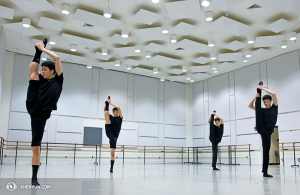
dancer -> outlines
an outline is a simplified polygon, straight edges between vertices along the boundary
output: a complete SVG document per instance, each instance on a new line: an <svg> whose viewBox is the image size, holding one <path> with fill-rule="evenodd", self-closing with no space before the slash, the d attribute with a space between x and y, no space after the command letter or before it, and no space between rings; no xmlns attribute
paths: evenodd
<svg viewBox="0 0 300 195"><path fill-rule="evenodd" d="M277 121L278 111L278 102L276 94L273 92L264 88L263 87L263 83L261 80L257 88L257 93L255 97L250 103L248 107L256 111L256 131L260 134L262 139L263 155L263 163L262 168L263 176L266 177L272 177L274 176L268 174L269 154L270 149L271 145L271 136L274 131L274 127L275 127ZM261 108L261 90L263 90L269 94L263 96L263 100L265 107L266 108ZM253 104L255 100L255 107ZM272 102L272 98L273 100L273 105Z"/></svg>
<svg viewBox="0 0 300 195"><path fill-rule="evenodd" d="M208 122L210 125L210 134L209 138L212 144L213 156L212 164L213 170L218 170L220 169L216 168L217 157L218 149L218 145L221 141L223 135L224 129L224 123L222 118L216 114L216 111L213 111L208 121ZM214 121L215 121L216 125L214 125ZM214 116L216 116L216 117L214 120Z"/></svg>
<svg viewBox="0 0 300 195"><path fill-rule="evenodd" d="M111 104L110 95L109 98L106 99L104 110L105 119L106 123L105 124L105 128L106 134L109 139L111 155L111 164L110 171L112 174L115 158L115 154L116 144L121 128L123 117L121 109L116 105L112 103ZM113 106L114 106L113 111L113 116L109 114L109 104Z"/></svg>
<svg viewBox="0 0 300 195"><path fill-rule="evenodd" d="M26 106L28 112L31 118L31 122L32 136L31 146L33 154L32 159L32 174L31 185L40 185L37 180L37 175L39 167L40 161L40 153L41 143L43 136L45 125L48 118L49 120L52 110L57 110L57 102L60 96L62 89L63 81L63 77L62 68L59 56L48 50L45 47L47 43L47 38L44 38L43 42L35 44L35 48L36 52L34 57L32 61L29 65L29 84L27 93ZM50 61L46 61L42 63L42 74L40 74L39 69L40 59L42 52L44 52L54 59L55 62Z"/></svg>

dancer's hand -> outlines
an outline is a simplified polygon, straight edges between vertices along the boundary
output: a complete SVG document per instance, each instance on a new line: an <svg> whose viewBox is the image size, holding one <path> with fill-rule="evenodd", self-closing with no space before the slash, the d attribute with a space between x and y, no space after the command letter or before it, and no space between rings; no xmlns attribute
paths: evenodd
<svg viewBox="0 0 300 195"><path fill-rule="evenodd" d="M260 97L260 94L258 92L255 97L255 98Z"/></svg>
<svg viewBox="0 0 300 195"><path fill-rule="evenodd" d="M111 100L107 98L106 101L110 104L111 104Z"/></svg>
<svg viewBox="0 0 300 195"><path fill-rule="evenodd" d="M44 46L43 42L39 42L41 43L36 43L35 46L36 47L41 51L43 51L44 47L45 49L45 44Z"/></svg>
<svg viewBox="0 0 300 195"><path fill-rule="evenodd" d="M216 115L216 113L214 112L212 112L211 115Z"/></svg>
<svg viewBox="0 0 300 195"><path fill-rule="evenodd" d="M263 85L258 85L258 87L257 88L261 90L263 90L263 88L264 90Z"/></svg>

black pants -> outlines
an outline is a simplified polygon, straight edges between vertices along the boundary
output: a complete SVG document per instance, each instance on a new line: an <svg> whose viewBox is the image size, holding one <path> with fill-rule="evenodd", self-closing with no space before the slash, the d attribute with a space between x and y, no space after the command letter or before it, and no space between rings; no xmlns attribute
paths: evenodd
<svg viewBox="0 0 300 195"><path fill-rule="evenodd" d="M212 160L212 167L214 167L215 169L217 161L218 148L218 144L220 143L216 142L212 142L211 140L212 144L212 149L213 153Z"/></svg>
<svg viewBox="0 0 300 195"><path fill-rule="evenodd" d="M118 136L118 133L112 130L114 129L111 128L111 124L105 124L105 128L106 134L109 139L110 147L111 148L115 149L116 148L116 144Z"/></svg>
<svg viewBox="0 0 300 195"><path fill-rule="evenodd" d="M213 151L212 160L212 167L216 167L217 158L218 150L218 146L219 142L217 141L216 140L214 125L214 115L211 115L210 128L210 134L209 138L212 144L212 153Z"/></svg>
<svg viewBox="0 0 300 195"><path fill-rule="evenodd" d="M267 131L263 126L263 113L261 107L261 98L262 97L257 97L256 100L255 104L256 120L256 128L257 132L261 135L262 140L263 154L263 159L262 172L266 174L267 174L268 170L269 160L269 153L271 145L271 135L270 131ZM261 91L259 90L256 92L260 93L260 96L261 96Z"/></svg>
<svg viewBox="0 0 300 195"><path fill-rule="evenodd" d="M29 83L27 94L26 107L29 114L31 118L31 123L32 137L31 146L41 146L41 142L43 137L44 130L46 123L47 119L50 118L51 112L52 111L46 111L39 108L36 102L40 84L40 82L35 80L30 80Z"/></svg>

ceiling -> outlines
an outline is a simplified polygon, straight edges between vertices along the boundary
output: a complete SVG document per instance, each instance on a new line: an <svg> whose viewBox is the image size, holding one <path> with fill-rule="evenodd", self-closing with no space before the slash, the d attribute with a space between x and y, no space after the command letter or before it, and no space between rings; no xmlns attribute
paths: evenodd
<svg viewBox="0 0 300 195"><path fill-rule="evenodd" d="M299 41L289 41L289 33L295 31L299 37L300 27L299 22L300 0L213 0L208 7L203 7L200 0L187 0L183 1L163 0L153 4L151 0L109 0L109 6L112 10L112 18L108 19L102 16L104 8L108 6L107 0L0 0L0 21L5 33L7 41L7 50L29 55L33 55L35 51L33 45L44 37L56 36L56 44L52 46L48 44L48 48L57 53L63 61L85 65L91 63L94 67L98 67L158 78L163 76L168 80L186 83L190 83L186 76L191 74L194 82L202 80L258 62L298 49L300 46ZM26 30L21 24L24 17L31 19L32 26ZM61 11L63 3L70 4L70 14L64 15ZM207 11L213 12L213 20L208 22L204 19ZM251 51L252 57L246 62L241 62L247 51ZM250 34L255 37L255 44L247 44L247 38ZM166 23L169 28L169 34L163 34L161 26ZM125 25L129 33L129 38L123 38L121 35ZM177 37L177 43L171 43L169 37L174 33ZM214 48L208 47L208 41L211 37L215 42ZM70 51L70 44L77 44L77 52ZM287 40L288 48L281 49L282 40ZM142 50L139 54L134 51L135 45L140 45ZM108 48L108 55L104 56L101 52L103 47ZM214 74L211 68L214 63L218 68L218 72ZM209 56L212 52L216 54L217 59L212 61ZM260 5L261 9L247 9L255 4ZM151 51L151 59L145 57L145 51ZM116 68L114 60L120 60L121 66ZM184 73L181 69L184 65L188 67L188 71ZM93 28L83 27L85 23L93 25ZM153 68L158 68L159 74L153 74ZM128 65L132 66L132 70L126 70ZM175 50L180 47L184 50Z"/></svg>

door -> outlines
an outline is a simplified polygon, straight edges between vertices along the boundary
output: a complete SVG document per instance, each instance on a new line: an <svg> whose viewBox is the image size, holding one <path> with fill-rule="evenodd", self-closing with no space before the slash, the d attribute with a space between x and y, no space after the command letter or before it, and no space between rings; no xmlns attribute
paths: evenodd
<svg viewBox="0 0 300 195"><path fill-rule="evenodd" d="M272 165L280 165L279 148L279 139L278 126L275 126L273 134L271 136L271 142L270 155L269 164Z"/></svg>

